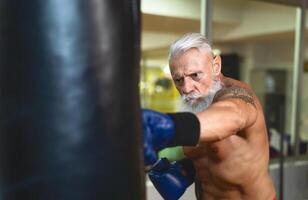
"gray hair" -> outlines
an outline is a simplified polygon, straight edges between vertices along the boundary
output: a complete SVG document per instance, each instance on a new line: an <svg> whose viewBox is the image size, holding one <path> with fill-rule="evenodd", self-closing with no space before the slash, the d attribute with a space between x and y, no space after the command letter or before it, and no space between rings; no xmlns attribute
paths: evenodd
<svg viewBox="0 0 308 200"><path fill-rule="evenodd" d="M169 64L171 64L174 58L180 55L193 48L195 48L199 50L201 52L212 52L212 49L209 43L206 38L202 34L198 33L188 33L183 36L172 43L170 47L169 54Z"/></svg>

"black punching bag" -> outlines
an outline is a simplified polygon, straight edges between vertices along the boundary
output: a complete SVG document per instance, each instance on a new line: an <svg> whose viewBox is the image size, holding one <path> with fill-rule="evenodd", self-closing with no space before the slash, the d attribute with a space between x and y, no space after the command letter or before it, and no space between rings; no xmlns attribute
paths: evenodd
<svg viewBox="0 0 308 200"><path fill-rule="evenodd" d="M0 144L0 192L3 200L145 200L143 165L141 141L141 128L138 90L140 38L139 14L140 4L138 0L0 0Z"/></svg>

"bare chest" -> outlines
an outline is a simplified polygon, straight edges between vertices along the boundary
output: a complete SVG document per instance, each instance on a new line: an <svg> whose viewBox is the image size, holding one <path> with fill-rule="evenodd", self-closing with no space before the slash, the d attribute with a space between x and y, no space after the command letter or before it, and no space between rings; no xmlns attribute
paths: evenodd
<svg viewBox="0 0 308 200"><path fill-rule="evenodd" d="M184 147L184 154L188 157L194 160L202 159L207 158L213 161L220 162L224 161L237 151L244 148L248 145L246 141L242 138L238 136L234 135L227 138L221 141L208 143L203 144L196 147Z"/></svg>
<svg viewBox="0 0 308 200"><path fill-rule="evenodd" d="M232 136L224 140L217 142L204 144L195 148L191 148L185 147L184 152L186 156L193 160L198 176L202 183L207 183L221 185L225 185L229 183L230 185L237 184L241 184L237 181L243 180L243 177L249 177L249 174L251 174L251 162L255 159L252 150L249 145L245 140L238 136Z"/></svg>

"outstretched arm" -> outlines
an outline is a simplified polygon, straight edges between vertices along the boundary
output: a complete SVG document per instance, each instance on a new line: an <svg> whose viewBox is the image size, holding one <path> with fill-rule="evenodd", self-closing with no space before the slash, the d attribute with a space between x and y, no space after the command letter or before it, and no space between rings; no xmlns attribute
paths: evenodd
<svg viewBox="0 0 308 200"><path fill-rule="evenodd" d="M143 110L144 147L144 152L146 164L149 165L154 164L157 159L156 153L157 151L166 147L177 146L194 146L201 143L221 140L231 135L236 134L242 130L251 126L256 122L258 113L257 110L258 105L255 101L256 97L247 89L240 87L229 87L218 92L214 99L214 103L207 109L197 115L190 113L180 113L166 114L149 110Z"/></svg>
<svg viewBox="0 0 308 200"><path fill-rule="evenodd" d="M235 134L244 129L253 125L257 118L257 108L254 96L249 90L239 87L231 87L223 89L217 93L214 99L214 103L207 109L197 115L200 123L200 132L199 143L213 141L218 141L223 139L231 135Z"/></svg>

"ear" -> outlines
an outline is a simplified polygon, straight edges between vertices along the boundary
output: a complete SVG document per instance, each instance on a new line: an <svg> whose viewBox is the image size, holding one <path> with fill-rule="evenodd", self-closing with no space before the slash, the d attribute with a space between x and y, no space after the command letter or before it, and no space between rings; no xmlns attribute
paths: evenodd
<svg viewBox="0 0 308 200"><path fill-rule="evenodd" d="M218 55L216 55L213 59L213 72L215 76L215 77L219 75L221 72L221 57Z"/></svg>

